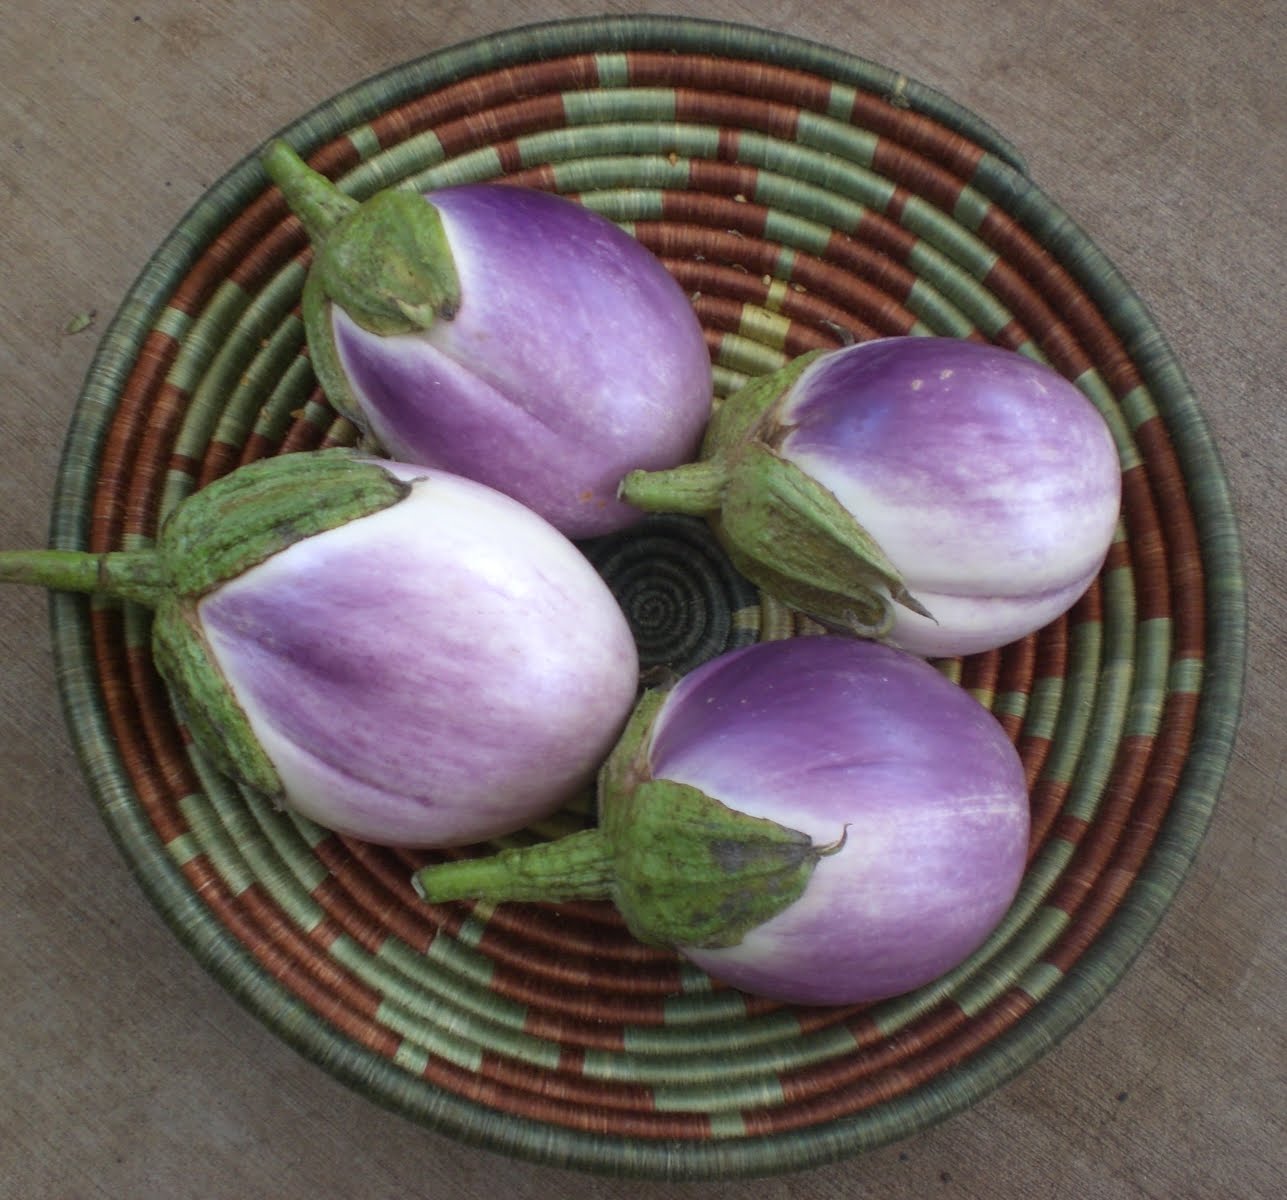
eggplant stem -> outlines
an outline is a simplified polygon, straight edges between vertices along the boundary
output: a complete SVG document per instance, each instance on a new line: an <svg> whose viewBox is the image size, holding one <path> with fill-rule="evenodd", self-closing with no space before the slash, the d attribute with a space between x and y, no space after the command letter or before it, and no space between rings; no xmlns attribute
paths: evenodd
<svg viewBox="0 0 1287 1200"><path fill-rule="evenodd" d="M699 516L718 511L722 503L729 472L721 458L712 458L683 465L672 469L655 471L635 470L627 474L619 486L618 498L648 512L682 513Z"/></svg>
<svg viewBox="0 0 1287 1200"><path fill-rule="evenodd" d="M317 246L348 215L359 207L359 202L345 194L330 180L309 166L295 150L282 139L274 139L266 147L261 157L261 164L272 182L281 190L289 208L304 226L311 242Z"/></svg>
<svg viewBox="0 0 1287 1200"><path fill-rule="evenodd" d="M424 867L412 877L413 886L420 897L430 903L469 899L503 902L592 900L609 899L615 875L611 845L601 829L593 828L550 842L508 848L488 857L456 860Z"/></svg>
<svg viewBox="0 0 1287 1200"><path fill-rule="evenodd" d="M97 594L136 602L154 609L166 592L166 583L159 556L152 550L95 553L80 551L47 550L0 551L0 583L15 583L61 591Z"/></svg>

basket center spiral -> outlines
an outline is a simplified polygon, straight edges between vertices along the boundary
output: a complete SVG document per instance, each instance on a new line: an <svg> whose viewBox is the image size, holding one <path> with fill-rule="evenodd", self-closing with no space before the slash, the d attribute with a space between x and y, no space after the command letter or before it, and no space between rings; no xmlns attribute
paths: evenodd
<svg viewBox="0 0 1287 1200"><path fill-rule="evenodd" d="M756 641L759 631L758 590L734 569L705 523L692 517L652 516L627 530L582 544L582 549L610 587L626 615L638 647L641 669L647 675L684 674L712 657Z"/></svg>

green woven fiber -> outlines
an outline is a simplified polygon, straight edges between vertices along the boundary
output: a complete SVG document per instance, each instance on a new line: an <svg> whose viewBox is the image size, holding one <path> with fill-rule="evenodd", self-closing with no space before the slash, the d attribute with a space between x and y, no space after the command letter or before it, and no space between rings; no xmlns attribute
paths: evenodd
<svg viewBox="0 0 1287 1200"><path fill-rule="evenodd" d="M585 1063L585 1074L596 1079L664 1083L683 1078L701 1068L702 1056L713 1055L731 1080L796 1069L854 1051L857 1042L848 1027L841 1023L804 1033L796 1017L790 1011L774 1011L756 1018L748 1024L745 1037L735 1043L720 1033L722 1026L692 1027L677 1047L673 1039L650 1027L640 1026L627 1030L624 1052L587 1051Z"/></svg>
<svg viewBox="0 0 1287 1200"><path fill-rule="evenodd" d="M1051 734L1052 747L1043 769L1042 778L1061 783L1070 783L1086 745L1093 709L1103 635L1100 622L1084 621L1071 626L1069 658L1074 670L1065 677L1061 690L1059 714Z"/></svg>
<svg viewBox="0 0 1287 1200"><path fill-rule="evenodd" d="M929 207L909 202L903 221L930 239L918 247L912 264L920 276L908 304L925 322L926 331L965 337L976 325L989 334L1005 326L1012 317L977 283L996 256L982 250L977 240L958 231L953 221ZM672 183L680 165L656 156L662 150L678 150L687 155L714 156L719 136L713 127L661 124L611 124L542 132L518 139L524 161L570 163L557 182L568 190L587 192L603 183L593 171L605 150L611 160L609 185L619 187L640 181L629 173L631 164L650 160ZM801 206L812 199L824 213L834 206L833 191L806 183L815 176L825 184L837 169L836 151L848 148L858 166L870 158L870 138L859 131L848 137L837 131L853 128L819 117L812 128L829 130L829 136L815 135L832 153L821 154L756 134L743 137L738 158L770 169L764 188ZM489 178L500 171L499 161L491 150L481 150L443 162L437 140L421 137L395 147L402 186L422 190ZM613 102L576 111L582 119L670 113L671 92L665 89L629 89L609 94ZM869 203L882 208L889 200L888 185L865 168L847 185L868 203L853 203L843 228L852 229ZM379 157L348 172L339 183L351 194L364 196L395 177ZM627 221L654 217L642 195L628 213L617 197L614 219ZM811 246L808 237L798 244L814 251L821 249L829 235L825 227L814 226L821 237ZM968 269L964 271L934 247L947 246ZM771 185L771 170L785 167L795 173ZM973 314L972 319L962 318L943 292ZM596 196L587 195L582 200L596 207ZM939 289L932 289L925 280L937 280ZM410 155L412 145L424 154Z"/></svg>
<svg viewBox="0 0 1287 1200"><path fill-rule="evenodd" d="M525 1009L501 1000L476 981L489 970L489 963L458 942L445 957L446 934L437 952L429 957L390 945L371 956L346 937L335 938L328 951L337 962L384 997L376 1019L402 1036L409 1051L421 1050L475 1070L484 1048L549 1069L557 1068L558 1054L549 1044L522 1033ZM234 893L253 882L263 888L305 933L323 921L325 912L310 893L326 877L305 841L290 835L295 820L262 799L237 789L206 766L203 756L194 750L191 755L204 791L190 797L183 810L218 871ZM471 971L442 973L443 964L471 962Z"/></svg>
<svg viewBox="0 0 1287 1200"><path fill-rule="evenodd" d="M920 319L920 332L964 337L979 329L994 333L1013 317L973 278L948 257L928 244L917 246L913 264L922 270L905 302L908 310ZM766 239L816 256L825 253L833 230L852 234L868 207L861 202L808 183L762 170L758 173L755 201L774 205L766 215ZM603 159L577 160L575 172L568 172L564 179L584 204L629 228L634 221L654 219L659 197L649 189L647 175L637 180L641 190L629 190L630 176L621 159L611 160L606 180L596 169ZM609 190L596 190L607 183Z"/></svg>
<svg viewBox="0 0 1287 1200"><path fill-rule="evenodd" d="M1100 662L1093 700L1087 704L1084 739L1064 810L1066 814L1089 821L1093 817L1111 769L1124 725L1137 672L1135 630L1135 598L1132 581L1127 571L1113 571L1103 576L1104 615L1099 627L1102 658ZM1066 691L1068 702L1074 706L1083 702L1080 696Z"/></svg>
<svg viewBox="0 0 1287 1200"><path fill-rule="evenodd" d="M746 384L752 376L742 372L734 370L719 363L713 365L713 387L714 395L717 400L726 398Z"/></svg>
<svg viewBox="0 0 1287 1200"><path fill-rule="evenodd" d="M1046 906L1038 910L1037 919L1029 922L1005 943L1003 949L972 974L954 992L954 998L967 1015L974 1016L981 1012L1013 986L1016 979L1022 977L1029 968L1036 964L1070 923L1071 919L1068 914L1057 908Z"/></svg>
<svg viewBox="0 0 1287 1200"><path fill-rule="evenodd" d="M282 273L271 287L250 298L227 284L228 305L217 310L227 321L207 331L213 352L201 365L198 376L196 362L188 362L187 388L192 396L175 444L179 453L198 459L226 418L234 424L223 428L230 438L243 433L250 423L251 405L262 399L260 378L253 370L257 359L263 372L281 352L287 355L302 348L302 325L289 311L296 302L304 274L299 270ZM288 346L274 345L274 340L282 336L294 342ZM269 342L270 360L264 363L264 342ZM280 324L284 321L289 325L284 334Z"/></svg>
<svg viewBox="0 0 1287 1200"><path fill-rule="evenodd" d="M255 417L251 431L272 444L278 444L285 435L294 412L302 408L309 398L316 384L310 361L299 355L280 376L269 392L262 397L262 405Z"/></svg>
<svg viewBox="0 0 1287 1200"><path fill-rule="evenodd" d="M769 373L785 365L786 357L783 352L737 334L729 333L722 338L717 364L740 373L744 376L756 376Z"/></svg>
<svg viewBox="0 0 1287 1200"><path fill-rule="evenodd" d="M327 875L311 851L314 838L326 839L333 836L308 822L310 836L300 838L301 818L274 808L269 802L236 788L208 767L199 751L191 750L191 758L201 780L204 795L192 799L186 815L203 830L203 838L218 855L219 874L225 878L250 878L258 881L305 932L322 922L325 912L311 894ZM400 954L391 943L374 956L353 954L344 942L331 950L358 977L391 1000L384 1014L392 1027L404 1032L409 1022L398 1015L402 1009L415 1009L412 997L418 997L427 1012L454 1011L456 1023L486 1024L494 1038L512 1047L527 1044L514 1039L525 1015L520 1006L508 1005L476 982L489 968L487 961L462 945L456 952L470 962L470 970L442 978L442 954L429 959L406 948ZM529 1048L526 1056L539 1062L543 1053Z"/></svg>
<svg viewBox="0 0 1287 1200"><path fill-rule="evenodd" d="M267 395L283 372L303 352L305 340L303 323L289 311L297 301L303 277L302 268L284 271L257 299L254 316L249 312L238 327L242 339L237 356L223 361L222 368L227 374L212 374L208 384L205 380L195 399L199 402L209 397L212 413L218 416L211 432L211 440L239 446L253 427Z"/></svg>

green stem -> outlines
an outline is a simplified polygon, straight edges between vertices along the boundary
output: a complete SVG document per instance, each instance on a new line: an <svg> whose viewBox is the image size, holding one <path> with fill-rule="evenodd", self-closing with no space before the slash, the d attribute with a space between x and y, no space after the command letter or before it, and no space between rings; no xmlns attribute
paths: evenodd
<svg viewBox="0 0 1287 1200"><path fill-rule="evenodd" d="M464 899L480 899L495 902L593 900L609 898L615 875L610 842L600 829L593 828L550 842L508 848L490 857L452 861L424 868L413 877L413 884L422 898L432 903Z"/></svg>
<svg viewBox="0 0 1287 1200"><path fill-rule="evenodd" d="M702 515L720 510L729 473L725 463L720 457L686 464L669 470L653 471L634 470L625 477L619 489L619 498L645 511Z"/></svg>
<svg viewBox="0 0 1287 1200"><path fill-rule="evenodd" d="M319 244L340 221L359 207L358 201L346 195L331 181L310 167L291 146L281 139L273 139L261 155L261 163L269 178L281 189L289 207L304 226L312 243Z"/></svg>
<svg viewBox="0 0 1287 1200"><path fill-rule="evenodd" d="M473 898L494 903L611 899L630 931L644 943L665 946L728 946L737 944L748 931L800 898L819 858L838 851L845 837L830 846L816 847L807 834L733 809L692 786L650 776L648 750L667 692L645 692L598 778L599 826L556 841L508 849L494 856L450 862L422 869L412 880L419 895L431 904Z"/></svg>
<svg viewBox="0 0 1287 1200"><path fill-rule="evenodd" d="M167 588L159 557L153 550L108 552L99 554L78 551L37 550L0 552L0 583L16 583L56 590L99 594L137 602L155 608Z"/></svg>

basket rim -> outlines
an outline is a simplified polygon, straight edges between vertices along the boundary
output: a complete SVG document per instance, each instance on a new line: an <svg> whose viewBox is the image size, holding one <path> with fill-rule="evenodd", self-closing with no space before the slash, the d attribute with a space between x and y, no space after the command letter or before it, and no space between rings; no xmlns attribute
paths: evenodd
<svg viewBox="0 0 1287 1200"><path fill-rule="evenodd" d="M788 1133L683 1144L618 1138L607 1156L602 1137L494 1111L411 1078L379 1054L349 1042L263 970L197 898L138 807L109 729L88 635L88 603L76 596L51 595L50 612L58 687L70 735L93 795L126 862L153 906L208 972L284 1041L364 1096L464 1142L549 1165L641 1177L689 1179L775 1174L814 1166L889 1142L891 1126L907 1137L961 1111L1027 1068L1075 1027L1112 989L1149 939L1183 883L1205 836L1233 750L1242 701L1246 651L1246 593L1237 521L1220 456L1185 374L1143 302L1081 229L1027 177L1024 161L1004 137L944 94L860 57L789 35L729 22L639 14L533 23L442 48L354 84L283 128L279 135L311 149L395 103L485 67L528 61L533 37L558 54L664 48L800 66L888 95L978 142L988 163L977 185L1022 206L1025 226L1078 252L1068 270L1097 302L1112 296L1105 318L1138 361L1171 437L1187 484L1200 474L1204 486L1189 491L1206 571L1207 624L1204 673L1190 753L1157 840L1116 913L1063 979L1018 1023L947 1074L941 1087L915 1091L850 1117ZM148 259L106 329L85 376L58 470L50 545L78 549L88 541L92 479L108 422L145 333L176 282L204 248L207 234L264 187L257 149L235 165L195 202Z"/></svg>

